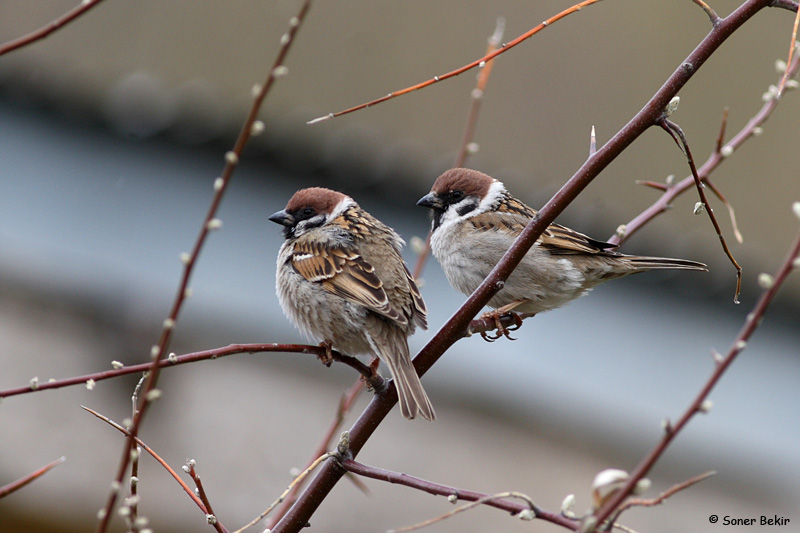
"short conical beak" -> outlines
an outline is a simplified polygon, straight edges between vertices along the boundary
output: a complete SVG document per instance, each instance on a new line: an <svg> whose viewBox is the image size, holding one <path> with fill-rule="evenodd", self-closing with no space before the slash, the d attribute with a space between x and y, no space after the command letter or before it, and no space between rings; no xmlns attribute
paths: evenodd
<svg viewBox="0 0 800 533"><path fill-rule="evenodd" d="M291 226L294 220L293 217L284 210L282 210L272 214L269 218L269 220L278 224L285 226Z"/></svg>
<svg viewBox="0 0 800 533"><path fill-rule="evenodd" d="M422 197L416 205L433 209L440 209L443 207L440 198L434 193L432 192Z"/></svg>

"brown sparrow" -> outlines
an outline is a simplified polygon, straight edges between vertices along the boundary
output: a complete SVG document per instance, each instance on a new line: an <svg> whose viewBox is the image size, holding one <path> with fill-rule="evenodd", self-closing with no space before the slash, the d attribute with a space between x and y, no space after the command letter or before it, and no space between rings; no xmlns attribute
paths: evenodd
<svg viewBox="0 0 800 533"><path fill-rule="evenodd" d="M509 194L502 182L475 170L456 168L447 171L437 178L429 194L420 199L416 204L433 209L431 248L451 285L465 294L473 293L537 212ZM600 283L631 274L654 269L708 270L706 265L688 260L624 255L613 250L615 245L599 241L560 225L553 224L541 235L506 281L504 287L487 303L497 311L486 314L497 321L499 316L512 310L524 317L558 308L581 296ZM500 333L508 334L499 326Z"/></svg>
<svg viewBox="0 0 800 533"><path fill-rule="evenodd" d="M270 220L284 226L285 241L280 249L277 262L276 288L279 301L286 316L309 339L351 355L371 354L387 364L396 385L401 412L405 418L412 419L418 414L429 421L435 419L435 413L412 364L407 339L418 326L427 329L426 308L415 281L402 260L400 252L404 242L396 232L370 215L348 196L325 188L309 188L297 191L289 201L285 209L270 216Z"/></svg>

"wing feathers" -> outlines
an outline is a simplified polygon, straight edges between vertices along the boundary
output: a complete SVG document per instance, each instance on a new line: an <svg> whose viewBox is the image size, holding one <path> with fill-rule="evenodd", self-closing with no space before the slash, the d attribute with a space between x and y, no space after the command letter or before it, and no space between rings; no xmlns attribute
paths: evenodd
<svg viewBox="0 0 800 533"><path fill-rule="evenodd" d="M358 254L353 251L340 248L331 248L316 242L296 241L291 261L295 271L309 281L321 283L324 289L352 302L366 307L388 318L403 324L407 323L407 317L396 309L389 301L382 282L375 273L374 267ZM415 307L417 296L421 299L417 290L415 297ZM424 311L424 302L421 307Z"/></svg>

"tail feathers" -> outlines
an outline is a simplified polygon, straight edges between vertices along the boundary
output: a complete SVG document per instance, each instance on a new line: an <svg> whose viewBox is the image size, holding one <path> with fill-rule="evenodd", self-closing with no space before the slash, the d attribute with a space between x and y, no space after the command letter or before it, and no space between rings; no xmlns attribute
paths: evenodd
<svg viewBox="0 0 800 533"><path fill-rule="evenodd" d="M626 259L629 264L637 270L673 269L680 270L709 271L705 264L693 261L680 259L640 256L627 256Z"/></svg>
<svg viewBox="0 0 800 533"><path fill-rule="evenodd" d="M383 343L378 342L369 335L367 337L374 351L388 366L397 390L398 399L402 415L408 419L413 419L418 415L430 421L435 420L435 413L430 401L422 386L420 379L412 363L405 334L399 330L393 331L384 331L393 341Z"/></svg>
<svg viewBox="0 0 800 533"><path fill-rule="evenodd" d="M431 421L435 420L435 412L431 403L411 362L410 357L405 357L395 361L384 359L387 363L392 374L397 390L399 403L402 415L408 419L414 419L418 414L427 420Z"/></svg>

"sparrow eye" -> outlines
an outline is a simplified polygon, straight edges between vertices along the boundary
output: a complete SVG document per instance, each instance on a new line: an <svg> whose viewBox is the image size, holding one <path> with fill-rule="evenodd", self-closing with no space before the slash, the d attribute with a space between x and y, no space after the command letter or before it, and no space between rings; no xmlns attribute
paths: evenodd
<svg viewBox="0 0 800 533"><path fill-rule="evenodd" d="M457 190L453 191L452 190L451 196L453 200L457 201L461 200L464 196L464 195L463 191Z"/></svg>
<svg viewBox="0 0 800 533"><path fill-rule="evenodd" d="M304 209L303 208L302 215L305 217L309 217L313 215L314 214L314 210L312 208L308 207Z"/></svg>

